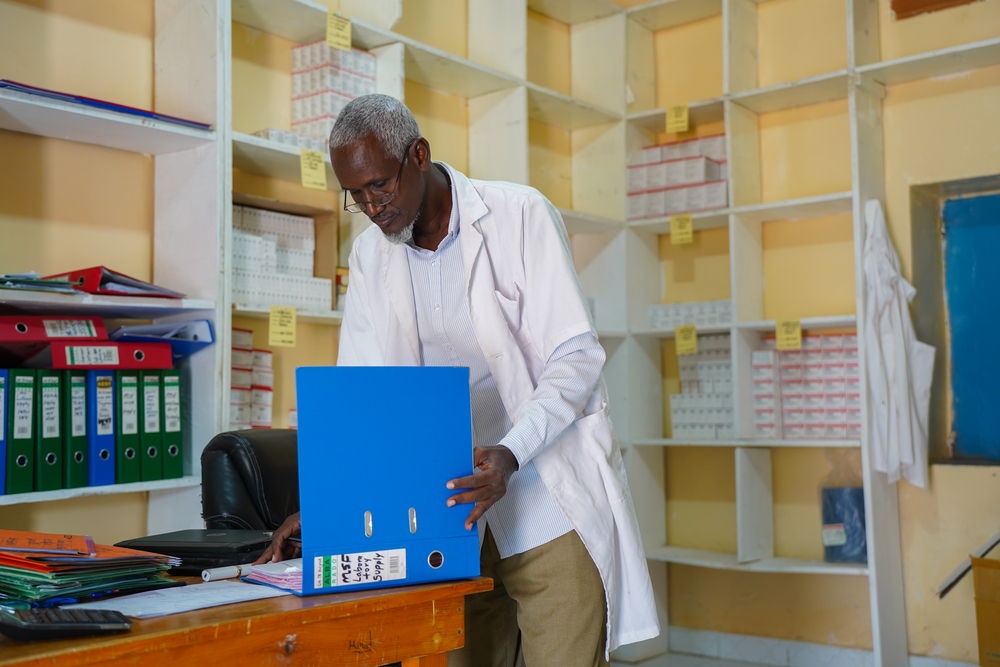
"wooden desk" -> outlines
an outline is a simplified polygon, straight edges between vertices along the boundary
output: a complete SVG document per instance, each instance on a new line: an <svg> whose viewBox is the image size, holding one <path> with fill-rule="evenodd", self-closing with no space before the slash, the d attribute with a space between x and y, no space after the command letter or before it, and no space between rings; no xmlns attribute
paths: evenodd
<svg viewBox="0 0 1000 667"><path fill-rule="evenodd" d="M220 606L144 620L134 619L131 633L42 642L20 642L0 636L0 665L35 666L108 665L142 667L167 664L173 667L248 667L252 665L323 665L373 667L402 660L404 667L444 667L447 663L446 652L464 646L464 596L492 589L492 579L482 578L361 592L304 597L287 596Z"/></svg>

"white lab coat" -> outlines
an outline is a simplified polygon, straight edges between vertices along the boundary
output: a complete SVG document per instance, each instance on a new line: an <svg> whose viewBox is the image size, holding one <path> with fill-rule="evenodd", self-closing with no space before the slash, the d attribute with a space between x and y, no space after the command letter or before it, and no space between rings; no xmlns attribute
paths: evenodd
<svg viewBox="0 0 1000 667"><path fill-rule="evenodd" d="M928 417L935 348L916 339L908 306L916 291L900 273L898 258L889 238L881 205L878 200L869 200L865 206L866 231L863 249L864 313L862 333L865 363L868 382L869 438L875 469L887 473L889 482L896 482L901 476L920 488L926 488L928 464Z"/></svg>
<svg viewBox="0 0 1000 667"><path fill-rule="evenodd" d="M564 227L555 208L533 188L506 183L471 180L446 164L461 212L459 240L466 275L468 299L475 334L512 422L521 406L529 400L546 361L559 344L586 331L594 331L573 268ZM599 384L582 415L549 446L533 458L540 477L585 544L603 579L608 607L608 652L620 645L655 637L659 632L653 596L621 453L612 438L603 383ZM373 225L357 237L350 255L350 280L341 332L338 365L419 365L420 359L413 295L405 248L388 243L380 230Z"/></svg>

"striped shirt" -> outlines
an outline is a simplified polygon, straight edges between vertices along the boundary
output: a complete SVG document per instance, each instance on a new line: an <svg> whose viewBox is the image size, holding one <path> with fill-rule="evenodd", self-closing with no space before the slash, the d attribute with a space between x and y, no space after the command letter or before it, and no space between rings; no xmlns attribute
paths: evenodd
<svg viewBox="0 0 1000 667"><path fill-rule="evenodd" d="M434 252L408 243L407 255L414 296L422 366L460 366L469 367L474 446L506 445L514 454L521 466L510 478L505 496L491 507L484 515L503 558L540 546L568 532L572 527L543 483L531 458L554 440L580 413L597 384L605 358L604 350L591 333L583 334L563 342L552 354L528 403L519 409L516 422L512 424L474 332L468 303L463 260L458 240L459 214L455 192L452 188L452 209L448 233Z"/></svg>

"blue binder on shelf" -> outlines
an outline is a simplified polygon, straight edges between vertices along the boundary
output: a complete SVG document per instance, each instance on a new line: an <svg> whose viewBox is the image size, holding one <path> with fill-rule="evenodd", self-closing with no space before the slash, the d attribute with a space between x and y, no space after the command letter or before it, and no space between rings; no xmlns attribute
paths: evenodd
<svg viewBox="0 0 1000 667"><path fill-rule="evenodd" d="M305 367L296 370L300 503L302 526L302 595L359 590L479 576L479 543L477 531L463 528L472 505L446 506L446 500L457 492L444 487L448 480L472 473L472 432L468 369L449 367ZM405 414L392 414L393 407L405 409Z"/></svg>
<svg viewBox="0 0 1000 667"><path fill-rule="evenodd" d="M115 423L114 414L115 374L113 370L86 370L87 449L88 477L88 486L115 484Z"/></svg>

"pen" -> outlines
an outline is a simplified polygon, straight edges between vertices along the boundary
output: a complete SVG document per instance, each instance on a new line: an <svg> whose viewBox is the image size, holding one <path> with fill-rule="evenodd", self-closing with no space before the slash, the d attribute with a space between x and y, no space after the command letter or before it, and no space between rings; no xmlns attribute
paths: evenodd
<svg viewBox="0 0 1000 667"><path fill-rule="evenodd" d="M202 571L202 579L206 582L239 577L250 574L251 568L251 563L237 565L224 567L206 569Z"/></svg>

